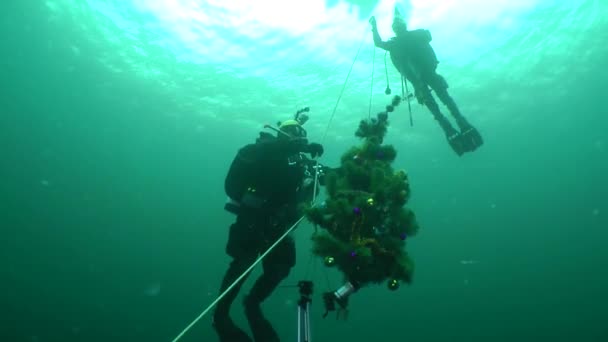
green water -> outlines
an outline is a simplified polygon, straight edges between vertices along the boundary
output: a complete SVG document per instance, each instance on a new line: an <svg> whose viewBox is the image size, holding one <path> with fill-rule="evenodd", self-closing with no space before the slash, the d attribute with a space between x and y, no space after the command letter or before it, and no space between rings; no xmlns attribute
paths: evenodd
<svg viewBox="0 0 608 342"><path fill-rule="evenodd" d="M223 179L236 149L254 139L263 125L288 118L299 108L310 105L309 137L325 145L324 163L337 166L341 154L357 142L353 134L360 119L368 117L371 87L373 115L389 103L382 52L373 48L367 18L375 14L382 37L389 39L393 1L355 1L31 0L4 0L0 6L0 256L2 277L0 283L0 341L170 341L216 297L220 281L229 259L223 251L232 217L224 209ZM289 286L306 277L316 282L312 316L313 341L607 341L608 233L607 129L608 49L608 3L602 0L434 1L413 0L402 4L411 28L430 28L442 73L464 114L484 135L485 145L474 153L458 158L449 148L438 127L424 107L412 104L414 126L410 127L406 105L393 112L387 140L400 151L394 168L408 170L413 193L410 203L420 220L421 233L407 245L417 267L413 284L391 293L383 286L366 288L351 299L349 320L324 319L320 293L340 285L340 276L323 268L319 259L310 264L310 225L303 225L297 230L298 264L284 284ZM296 340L296 288L279 288L263 307L284 341ZM208 316L202 318L182 341L216 341ZM399 77L389 63L388 76L393 93L400 93ZM233 310L236 323L246 326L238 299ZM332 119L332 113L344 85L344 92Z"/></svg>

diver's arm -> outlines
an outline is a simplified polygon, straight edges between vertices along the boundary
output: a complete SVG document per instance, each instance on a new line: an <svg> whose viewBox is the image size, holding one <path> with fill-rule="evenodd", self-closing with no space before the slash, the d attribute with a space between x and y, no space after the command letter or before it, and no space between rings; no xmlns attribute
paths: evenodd
<svg viewBox="0 0 608 342"><path fill-rule="evenodd" d="M283 159L298 153L309 153L313 158L323 154L323 149L321 145L316 143L308 143L308 139L303 138L297 139L277 139L265 142L260 142L260 147L259 153L262 154L261 158L268 158L272 159L276 158Z"/></svg>
<svg viewBox="0 0 608 342"><path fill-rule="evenodd" d="M374 26L372 29L374 45L379 48L389 51L389 44L387 41L383 41L378 32L377 27Z"/></svg>
<svg viewBox="0 0 608 342"><path fill-rule="evenodd" d="M373 40L376 47L381 48L387 51L389 51L389 46L388 42L383 41L378 32L377 27L376 20L374 16L372 16L369 21L370 25L371 24L373 36Z"/></svg>
<svg viewBox="0 0 608 342"><path fill-rule="evenodd" d="M261 157L269 158L280 157L278 158L286 157L290 156L299 152L303 152L307 143L306 139L274 139L272 140L258 143L260 147L259 152L263 156Z"/></svg>

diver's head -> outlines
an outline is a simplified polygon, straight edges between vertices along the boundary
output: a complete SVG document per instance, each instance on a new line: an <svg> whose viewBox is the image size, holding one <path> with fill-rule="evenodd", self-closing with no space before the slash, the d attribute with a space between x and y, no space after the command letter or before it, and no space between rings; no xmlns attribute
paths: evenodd
<svg viewBox="0 0 608 342"><path fill-rule="evenodd" d="M398 36L406 33L407 31L407 24L404 17L398 8L397 5L394 9L393 18L392 28L394 33Z"/></svg>
<svg viewBox="0 0 608 342"><path fill-rule="evenodd" d="M280 123L279 127L280 133L278 133L278 138L290 138L294 139L301 138L306 138L307 134L306 130L302 126L297 120L287 120L281 123Z"/></svg>
<svg viewBox="0 0 608 342"><path fill-rule="evenodd" d="M309 107L304 107L296 112L294 119L301 125L303 125L308 121L309 117L307 113L311 110L310 109Z"/></svg>
<svg viewBox="0 0 608 342"><path fill-rule="evenodd" d="M393 32L398 36L405 34L407 31L407 23L403 20L394 20L392 26Z"/></svg>

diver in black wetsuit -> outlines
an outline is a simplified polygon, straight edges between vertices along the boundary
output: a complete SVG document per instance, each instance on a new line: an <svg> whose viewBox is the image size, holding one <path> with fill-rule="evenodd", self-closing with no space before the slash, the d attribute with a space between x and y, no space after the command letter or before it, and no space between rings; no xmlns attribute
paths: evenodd
<svg viewBox="0 0 608 342"><path fill-rule="evenodd" d="M375 17L371 17L369 21L372 27L374 45L389 52L393 64L403 77L413 84L418 102L428 108L443 130L452 149L460 156L467 152L472 152L483 144L483 140L480 134L463 116L459 110L457 105L447 91L448 85L445 79L436 72L438 61L434 51L430 44L432 37L428 30L420 29L408 31L407 25L396 8L392 28L396 36L387 41L382 40L377 29ZM430 91L429 87L433 89L436 95L449 110L460 128L459 133L441 112L437 103Z"/></svg>
<svg viewBox="0 0 608 342"><path fill-rule="evenodd" d="M314 162L302 153L307 153L313 158L323 155L323 145L307 142L306 133L296 115L296 120L287 120L280 125L276 136L263 132L254 144L249 144L240 149L231 166L225 181L225 189L230 199L225 208L236 215L236 221L230 227L226 251L233 259L222 281L220 293L224 292L264 252L300 218L299 204L312 198L312 174L308 168ZM279 338L269 321L264 317L260 305L265 299L269 297L283 279L287 277L295 262L296 253L293 239L288 236L277 245L262 261L263 273L252 287L244 302L246 315L253 334L253 340L257 342L278 342ZM251 338L232 322L229 313L230 307L246 278L245 276L217 305L213 318L213 326L217 333L221 342L252 342Z"/></svg>

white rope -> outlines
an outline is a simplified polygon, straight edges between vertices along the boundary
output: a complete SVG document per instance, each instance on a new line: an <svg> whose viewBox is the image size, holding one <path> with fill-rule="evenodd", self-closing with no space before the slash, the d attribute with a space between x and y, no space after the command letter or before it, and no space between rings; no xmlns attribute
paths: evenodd
<svg viewBox="0 0 608 342"><path fill-rule="evenodd" d="M363 45L365 36L362 39L357 51L345 80L342 88L331 115L326 128L321 142L324 143L326 137L330 126L337 109L341 99L343 95L349 78L353 69L355 63L358 58L360 52ZM367 34L367 29L366 32Z"/></svg>
<svg viewBox="0 0 608 342"><path fill-rule="evenodd" d="M171 342L176 342L179 340L201 319L235 286L269 253L290 233L294 230L297 226L306 216L302 216L299 220L290 227L276 242L272 245L244 272L215 300L191 323L176 337Z"/></svg>

